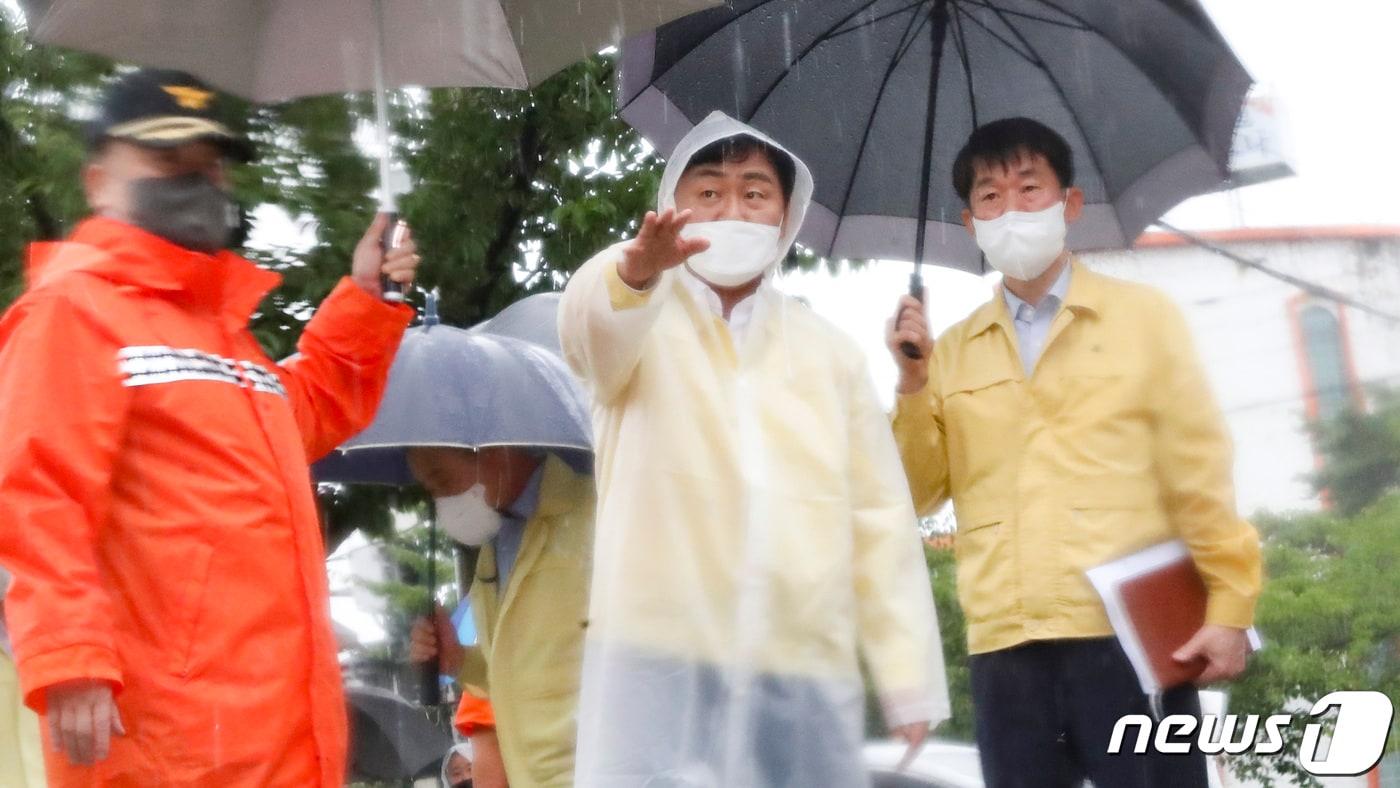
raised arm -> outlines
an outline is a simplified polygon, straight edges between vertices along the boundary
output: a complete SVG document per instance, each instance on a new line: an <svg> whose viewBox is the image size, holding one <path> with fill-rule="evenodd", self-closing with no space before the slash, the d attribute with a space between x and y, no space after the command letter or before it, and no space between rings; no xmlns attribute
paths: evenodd
<svg viewBox="0 0 1400 788"><path fill-rule="evenodd" d="M387 386L388 374L404 331L414 314L410 307L389 304L363 290L347 277L325 298L298 341L298 354L278 365L302 437L308 461L315 462L371 423Z"/></svg>
<svg viewBox="0 0 1400 788"><path fill-rule="evenodd" d="M886 324L886 344L899 370L896 405L893 422L895 440L918 514L926 516L939 508L949 497L948 465L942 407L935 350L922 303L907 294L900 299L895 316ZM919 350L919 358L911 358L902 351L904 344L911 344Z"/></svg>
<svg viewBox="0 0 1400 788"><path fill-rule="evenodd" d="M680 238L680 231L689 220L690 213L669 210L661 214L648 213L635 239L613 246L592 258L574 274L565 290L560 309L559 324L561 343L567 362L592 389L595 401L601 404L611 403L629 382L639 362L647 335L659 314L667 294L666 272L682 264L689 256L708 248L708 240Z"/></svg>
<svg viewBox="0 0 1400 788"><path fill-rule="evenodd" d="M410 307L383 302L380 283L386 277L406 287L412 283L420 259L411 234L405 226L397 246L385 253L380 242L388 228L389 216L378 213L355 248L350 271L322 303L299 339L297 355L280 364L282 380L288 394L310 463L320 458L371 423L387 385L387 376L403 332L414 314Z"/></svg>

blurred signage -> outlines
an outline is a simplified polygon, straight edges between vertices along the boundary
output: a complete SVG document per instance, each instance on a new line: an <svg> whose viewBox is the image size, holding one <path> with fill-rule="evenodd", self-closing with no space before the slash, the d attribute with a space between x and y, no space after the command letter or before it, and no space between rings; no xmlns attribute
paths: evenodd
<svg viewBox="0 0 1400 788"><path fill-rule="evenodd" d="M1247 100L1233 139L1231 155L1231 187L1240 187L1291 176L1295 173L1287 159L1286 132L1283 115L1277 100L1265 93L1253 93Z"/></svg>

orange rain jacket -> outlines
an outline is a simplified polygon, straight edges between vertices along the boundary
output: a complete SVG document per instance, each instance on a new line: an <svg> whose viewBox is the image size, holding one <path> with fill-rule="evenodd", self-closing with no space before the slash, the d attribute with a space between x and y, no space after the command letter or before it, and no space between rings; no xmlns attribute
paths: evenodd
<svg viewBox="0 0 1400 788"><path fill-rule="evenodd" d="M228 252L212 257L183 249L132 226L101 218L84 221L66 243L36 246L31 252L29 289L0 320L0 560L16 577L6 603L25 702L42 714L48 685L90 677L110 682L128 735L114 738L110 757L95 767L79 769L49 752L49 782L62 786L341 786L345 777L347 714L329 614L323 543L307 465L365 426L376 411L410 308L390 307L345 279L326 299L301 336L299 358L282 366L270 362L247 327L250 314L280 277Z"/></svg>

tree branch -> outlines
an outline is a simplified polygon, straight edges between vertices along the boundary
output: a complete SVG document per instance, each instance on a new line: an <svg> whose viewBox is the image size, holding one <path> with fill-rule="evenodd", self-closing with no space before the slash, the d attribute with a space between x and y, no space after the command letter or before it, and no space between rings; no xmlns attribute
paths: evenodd
<svg viewBox="0 0 1400 788"><path fill-rule="evenodd" d="M467 292L467 303L476 309L478 315L485 315L489 308L490 297L502 278L509 275L515 254L520 225L534 181L542 163L550 153L540 140L539 116L536 107L532 106L525 111L524 123L518 138L518 147L513 176L506 195L501 201L502 208L498 216L495 234L488 245L483 265L485 277Z"/></svg>

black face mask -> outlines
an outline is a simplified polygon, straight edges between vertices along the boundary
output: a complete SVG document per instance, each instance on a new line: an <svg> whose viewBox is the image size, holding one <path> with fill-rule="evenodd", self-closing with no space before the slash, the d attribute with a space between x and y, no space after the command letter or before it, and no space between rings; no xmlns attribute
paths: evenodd
<svg viewBox="0 0 1400 788"><path fill-rule="evenodd" d="M138 179L130 184L132 223L177 245L210 255L228 247L238 220L236 207L231 197L207 178L195 172L184 176Z"/></svg>

